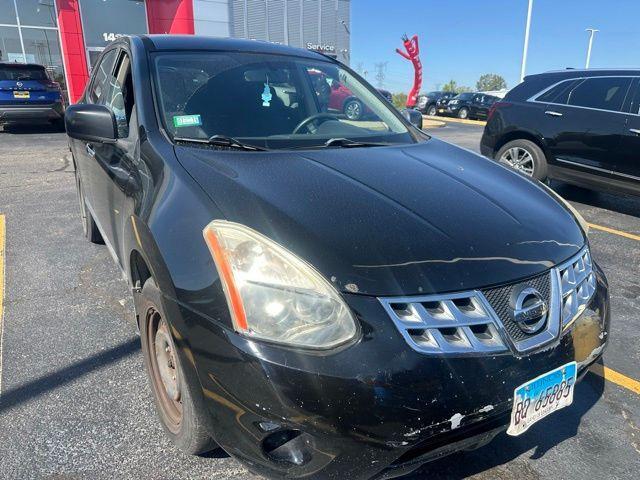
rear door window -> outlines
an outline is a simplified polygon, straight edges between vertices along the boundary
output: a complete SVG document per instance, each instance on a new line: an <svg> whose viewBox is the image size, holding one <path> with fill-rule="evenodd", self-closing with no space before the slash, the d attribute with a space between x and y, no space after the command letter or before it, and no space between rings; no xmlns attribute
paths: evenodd
<svg viewBox="0 0 640 480"><path fill-rule="evenodd" d="M570 105L612 111L621 111L622 107L624 101L631 82L631 78L625 77L597 77L587 79L572 89L568 97L568 105Z"/></svg>
<svg viewBox="0 0 640 480"><path fill-rule="evenodd" d="M569 94L573 88L579 83L582 82L582 79L574 79L561 82L540 94L534 99L538 102L561 104L566 104L568 100Z"/></svg>

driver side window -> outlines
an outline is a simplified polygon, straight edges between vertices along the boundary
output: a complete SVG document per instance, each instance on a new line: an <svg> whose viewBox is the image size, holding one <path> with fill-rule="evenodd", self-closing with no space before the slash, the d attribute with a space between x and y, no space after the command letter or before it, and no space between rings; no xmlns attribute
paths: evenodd
<svg viewBox="0 0 640 480"><path fill-rule="evenodd" d="M129 56L123 51L119 59L117 67L114 74L110 80L110 87L108 95L106 95L104 105L108 107L114 114L117 125L119 138L127 138L129 135L129 124L134 105Z"/></svg>

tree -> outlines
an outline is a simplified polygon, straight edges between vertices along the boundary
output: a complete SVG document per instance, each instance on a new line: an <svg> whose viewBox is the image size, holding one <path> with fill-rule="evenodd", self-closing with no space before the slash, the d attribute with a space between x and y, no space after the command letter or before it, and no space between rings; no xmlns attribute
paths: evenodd
<svg viewBox="0 0 640 480"><path fill-rule="evenodd" d="M483 74L479 79L476 84L477 91L489 91L502 90L507 88L507 84L503 77L497 74Z"/></svg>
<svg viewBox="0 0 640 480"><path fill-rule="evenodd" d="M469 92L473 90L469 87L465 86L459 86L455 80L451 79L449 82L445 83L442 87L442 91L449 92L453 92L457 94L462 93Z"/></svg>
<svg viewBox="0 0 640 480"><path fill-rule="evenodd" d="M395 107L399 109L404 109L406 106L407 98L407 94L405 93L396 93L392 95L392 102Z"/></svg>
<svg viewBox="0 0 640 480"><path fill-rule="evenodd" d="M458 89L457 83L455 80L451 79L451 80L443 85L442 90L442 91L447 92L457 92L457 87Z"/></svg>

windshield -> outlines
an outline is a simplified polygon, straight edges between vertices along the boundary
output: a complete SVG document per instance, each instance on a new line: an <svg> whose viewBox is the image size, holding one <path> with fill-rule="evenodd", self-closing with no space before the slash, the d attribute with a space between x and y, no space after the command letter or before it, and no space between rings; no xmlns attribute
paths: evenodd
<svg viewBox="0 0 640 480"><path fill-rule="evenodd" d="M462 93L454 97L456 99L465 100L469 100L472 98L473 94L471 93Z"/></svg>
<svg viewBox="0 0 640 480"><path fill-rule="evenodd" d="M47 80L48 78L44 69L45 68L20 66L6 65L0 65L0 80L9 80L13 81L22 80Z"/></svg>
<svg viewBox="0 0 640 480"><path fill-rule="evenodd" d="M391 108L366 86L340 65L325 61L288 56L233 52L173 52L154 56L157 99L165 129L174 138L206 140L216 135L235 138L246 144L269 148L301 148L325 145L326 141L337 138L363 142L388 144L409 143L414 141L403 122Z"/></svg>

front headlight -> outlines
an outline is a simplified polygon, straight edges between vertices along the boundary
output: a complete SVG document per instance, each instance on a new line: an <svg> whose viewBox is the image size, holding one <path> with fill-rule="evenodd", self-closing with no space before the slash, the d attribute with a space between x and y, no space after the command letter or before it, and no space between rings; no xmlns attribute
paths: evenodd
<svg viewBox="0 0 640 480"><path fill-rule="evenodd" d="M329 348L352 339L357 334L356 324L349 309L335 289L310 265L268 238L245 226L227 221L215 220L205 227L203 234L217 267L236 331L247 336L304 347Z"/></svg>

